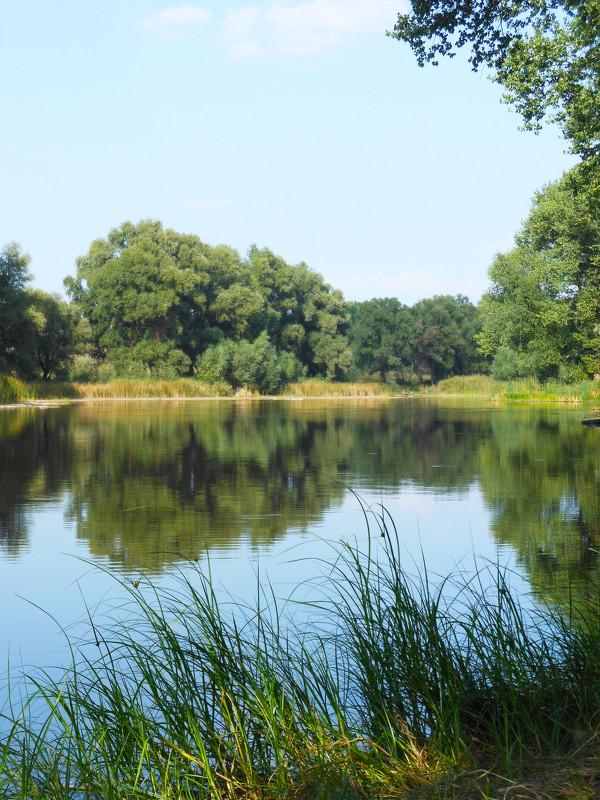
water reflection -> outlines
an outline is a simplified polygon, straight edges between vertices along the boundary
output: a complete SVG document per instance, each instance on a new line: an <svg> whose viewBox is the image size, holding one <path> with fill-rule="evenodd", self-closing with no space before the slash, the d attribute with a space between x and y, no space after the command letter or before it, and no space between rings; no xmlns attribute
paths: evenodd
<svg viewBox="0 0 600 800"><path fill-rule="evenodd" d="M491 405L409 400L357 401L116 402L73 406L47 410L19 409L0 414L0 545L5 555L15 558L27 544L30 508L62 495L66 500L66 518L75 524L77 537L96 555L117 566L139 566L158 571L181 557L196 558L209 549L234 550L242 538L255 547L274 543L292 529L308 530L345 496L347 486L383 497L415 489L422 493L462 495L477 485L491 514L491 532L500 544L512 547L522 568L533 582L553 590L575 583L582 587L598 577L600 541L600 448L599 431L581 426L579 413L560 407L520 406L501 408Z"/></svg>
<svg viewBox="0 0 600 800"><path fill-rule="evenodd" d="M493 420L492 434L481 447L480 479L485 498L493 512L491 530L498 541L512 545L522 566L530 579L542 592L562 591L565 598L570 588L592 586L599 580L598 554L600 549L600 498L598 492L600 476L600 440L596 431L582 427L578 414L562 413L556 409L537 413L533 425L531 410L520 409L508 418L504 415L496 415Z"/></svg>

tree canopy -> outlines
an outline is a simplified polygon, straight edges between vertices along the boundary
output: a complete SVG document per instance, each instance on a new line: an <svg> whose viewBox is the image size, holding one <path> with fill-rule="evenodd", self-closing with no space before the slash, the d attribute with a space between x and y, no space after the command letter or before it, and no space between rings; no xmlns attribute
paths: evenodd
<svg viewBox="0 0 600 800"><path fill-rule="evenodd" d="M30 330L28 311L29 304L25 289L31 278L29 270L30 256L22 251L19 245L13 242L4 246L0 253L0 371L5 372L17 371L24 375L30 373L32 368L31 355L31 348L25 346L29 338Z"/></svg>
<svg viewBox="0 0 600 800"><path fill-rule="evenodd" d="M409 44L421 66L428 62L437 64L440 56L453 56L463 45L470 48L470 63L475 71L484 65L492 69L496 80L505 87L507 101L513 103L522 116L527 129L538 130L544 118L556 121L571 144L572 151L587 161L600 159L600 0L452 0L411 0L411 12L399 14L391 36Z"/></svg>
<svg viewBox="0 0 600 800"><path fill-rule="evenodd" d="M451 375L466 374L486 368L486 362L479 352L476 341L480 328L478 309L466 297L442 295L420 301L409 308L395 298L376 299L354 304L350 335L358 370L371 373L378 372L383 382L391 372L398 380L415 374L421 381L428 375L434 383Z"/></svg>
<svg viewBox="0 0 600 800"><path fill-rule="evenodd" d="M514 377L519 374L534 374L539 378L560 377L566 380L588 377L600 372L600 230L600 204L595 194L589 191L587 179L580 167L576 168L535 195L530 214L516 237L516 247L508 253L497 256L489 271L492 286L482 299L480 306L483 328L479 341L484 352L495 356L494 366L497 377Z"/></svg>
<svg viewBox="0 0 600 800"><path fill-rule="evenodd" d="M327 285L321 276L302 263L293 267L267 249L251 248L245 260L236 251L223 245L211 248L196 236L177 233L152 219L135 224L128 222L110 232L107 238L93 242L87 255L77 260L77 277L65 280L67 290L83 318L87 319L92 355L109 366L116 375L168 377L191 374L197 366L202 375L273 391L283 376L306 374L340 378L353 359L346 338L348 307L341 293ZM244 356L256 366L242 370Z"/></svg>

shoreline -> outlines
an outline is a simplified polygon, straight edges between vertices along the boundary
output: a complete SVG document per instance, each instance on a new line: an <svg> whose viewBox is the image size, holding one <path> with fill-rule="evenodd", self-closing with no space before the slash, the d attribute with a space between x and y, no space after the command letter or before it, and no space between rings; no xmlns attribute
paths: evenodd
<svg viewBox="0 0 600 800"><path fill-rule="evenodd" d="M494 396L487 394L471 394L427 393L374 394L362 394L346 395L342 394L312 395L272 395L256 396L248 395L185 396L161 395L151 396L96 396L72 398L51 398L0 404L0 411L23 408L36 408L42 410L62 407L67 405L108 402L199 402L213 401L224 402L275 401L279 402L292 401L367 401L377 400L381 401L400 400L458 400L473 401L477 400L496 404L505 403L522 403L570 405L589 405L597 402L597 398L584 399L577 397L524 397Z"/></svg>

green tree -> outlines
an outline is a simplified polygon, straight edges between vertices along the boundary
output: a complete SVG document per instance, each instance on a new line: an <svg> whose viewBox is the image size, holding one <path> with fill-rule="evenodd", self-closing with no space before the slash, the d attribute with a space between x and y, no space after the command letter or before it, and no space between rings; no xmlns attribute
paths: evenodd
<svg viewBox="0 0 600 800"><path fill-rule="evenodd" d="M350 332L350 339L357 367L370 373L379 372L382 382L386 381L389 374L394 373L399 377L412 363L412 351L415 341L415 331L414 318L410 309L395 298L381 298L354 304L352 308L352 320Z"/></svg>
<svg viewBox="0 0 600 800"><path fill-rule="evenodd" d="M436 382L452 375L462 375L482 371L487 365L478 350L476 337L480 330L479 311L464 295L456 296L438 296L420 301L412 307L415 329L415 334L412 357L414 370L421 380L427 373Z"/></svg>
<svg viewBox="0 0 600 800"><path fill-rule="evenodd" d="M41 290L29 290L28 294L29 306L29 316L33 324L34 332L33 336L35 355L35 359L44 380L48 380L58 371L66 367L73 355L75 326L76 322L74 310L55 293L49 294Z"/></svg>
<svg viewBox="0 0 600 800"><path fill-rule="evenodd" d="M27 377L33 372L33 348L31 320L28 313L29 303L26 287L32 277L29 271L30 256L22 251L19 245L13 242L5 245L0 252L0 372L14 372Z"/></svg>
<svg viewBox="0 0 600 800"><path fill-rule="evenodd" d="M247 387L268 394L278 391L287 382L297 380L304 375L305 370L292 353L278 353L264 330L254 341L225 339L218 344L209 347L199 359L197 365L197 377L201 380L211 383L227 382L235 388Z"/></svg>
<svg viewBox="0 0 600 800"><path fill-rule="evenodd" d="M87 255L77 260L77 277L66 279L65 284L79 311L89 321L95 356L112 362L119 374L155 374L166 370L166 377L187 373L201 345L205 329L209 326L208 307L216 292L205 245L196 237L179 234L163 227L159 221L146 220L134 225L128 222L110 232L107 238L94 241Z"/></svg>
<svg viewBox="0 0 600 800"><path fill-rule="evenodd" d="M353 361L346 334L349 320L349 304L344 300L341 292L328 285L320 274L312 270L303 262L295 266L290 265L267 249L260 249L254 246L249 251L247 262L251 281L264 296L267 311L266 330L277 350L291 353L305 366L310 376L320 376L340 379Z"/></svg>
<svg viewBox="0 0 600 800"><path fill-rule="evenodd" d="M509 348L517 355L519 372L536 375L540 379L559 376L566 379L589 376L600 371L600 203L589 189L584 169L577 167L535 195L529 216L515 238L516 247L507 254L498 255L489 270L492 286L482 299L480 306L483 327L479 340L483 352L492 355L502 348Z"/></svg>
<svg viewBox="0 0 600 800"><path fill-rule="evenodd" d="M586 160L599 159L600 149L600 0L487 0L411 0L411 12L399 14L392 36L409 44L421 66L428 62L436 64L439 56L452 56L463 46L470 47L470 61L474 71L484 66L492 69L496 81L505 87L507 101L514 104L523 117L525 128L537 130L546 116L559 124L573 151Z"/></svg>

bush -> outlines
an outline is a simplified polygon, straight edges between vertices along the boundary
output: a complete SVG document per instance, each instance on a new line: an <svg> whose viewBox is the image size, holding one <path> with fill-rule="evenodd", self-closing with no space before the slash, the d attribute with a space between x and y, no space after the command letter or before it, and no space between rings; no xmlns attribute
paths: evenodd
<svg viewBox="0 0 600 800"><path fill-rule="evenodd" d="M525 374L524 366L521 358L518 353L508 346L502 346L497 351L492 364L491 371L491 375L494 379L503 381L512 380L519 377L523 377Z"/></svg>
<svg viewBox="0 0 600 800"><path fill-rule="evenodd" d="M305 369L293 354L285 352L279 354L270 341L267 333L263 332L254 342L225 340L209 347L197 361L196 374L198 379L208 383L228 382L235 390L244 387L265 394L271 394L278 391L287 383L304 377Z"/></svg>

